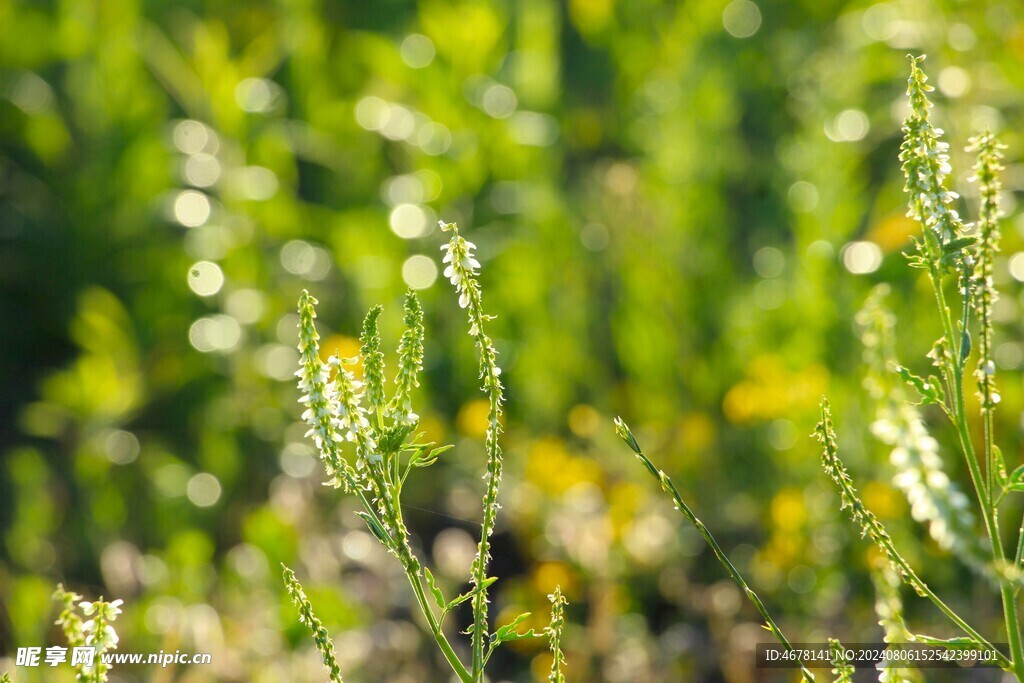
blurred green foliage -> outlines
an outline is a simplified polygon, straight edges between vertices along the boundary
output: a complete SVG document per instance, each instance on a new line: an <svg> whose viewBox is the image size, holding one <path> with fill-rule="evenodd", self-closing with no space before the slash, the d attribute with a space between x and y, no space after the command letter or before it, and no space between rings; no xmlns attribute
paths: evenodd
<svg viewBox="0 0 1024 683"><path fill-rule="evenodd" d="M1023 188L1024 10L1015 2L786 0L682 2L583 0L270 1L8 0L0 4L0 454L0 658L19 646L57 643L47 598L58 580L81 593L123 598L122 650L212 651L214 665L169 671L124 669L125 680L236 681L323 680L321 667L278 582L277 562L296 566L352 680L443 681L426 640L407 622L410 602L398 573L346 505L327 493L298 419L294 304L303 286L320 298L326 348L353 356L358 322L368 305L385 303L384 334L397 337L404 288L422 288L428 327L424 428L457 446L411 496L410 526L455 591L467 580L480 486L484 410L462 314L438 271L438 218L456 222L479 247L485 294L509 389L509 444L502 524L495 540L496 616L545 611L549 587L561 582L569 601L565 639L569 681L754 680L745 655L761 635L751 610L613 437L610 416L624 414L797 640L877 640L866 548L840 517L809 437L819 396L829 391L851 468L866 498L938 591L976 615L996 614L990 595L961 588L973 579L917 529L894 488L884 449L872 441L853 316L872 283L893 281L903 363L919 368L937 329L922 285L900 256L910 233L896 160L908 52L926 52L968 217L976 215L964 143L986 125L1009 144L997 354L1004 397L998 427L1011 466L1020 447L1024 222L1013 207ZM508 681L546 675L550 657L541 643L502 653ZM68 680L68 668L20 671L17 680ZM935 615L913 602L909 616L930 623Z"/></svg>

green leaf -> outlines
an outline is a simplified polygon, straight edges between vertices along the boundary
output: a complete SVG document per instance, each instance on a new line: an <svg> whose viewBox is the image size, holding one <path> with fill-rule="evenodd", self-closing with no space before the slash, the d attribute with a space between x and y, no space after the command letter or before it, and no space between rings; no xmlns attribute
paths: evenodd
<svg viewBox="0 0 1024 683"><path fill-rule="evenodd" d="M920 405L937 404L944 400L944 393L941 388L940 384L935 376L931 376L926 380L912 373L906 368L902 366L897 366L893 369L905 383L916 390L920 398Z"/></svg>
<svg viewBox="0 0 1024 683"><path fill-rule="evenodd" d="M430 451L430 457L436 458L440 455L454 448L454 444L446 444L448 445L441 446L434 448Z"/></svg>
<svg viewBox="0 0 1024 683"><path fill-rule="evenodd" d="M435 463L440 455L454 447L453 445L447 445L434 448L430 448L433 444L428 444L410 460L410 464L416 467L429 467ZM425 452L429 448L429 452Z"/></svg>
<svg viewBox="0 0 1024 683"><path fill-rule="evenodd" d="M385 547L390 549L392 546L392 540L390 536L384 528L376 518L365 512L357 510L356 515L363 519L366 523L371 532Z"/></svg>
<svg viewBox="0 0 1024 683"><path fill-rule="evenodd" d="M443 594L436 584L435 578L429 568L423 567L429 590L432 594L439 609L445 612L446 608L445 602Z"/></svg>
<svg viewBox="0 0 1024 683"><path fill-rule="evenodd" d="M515 628L532 614L527 612L519 615L508 624L497 629L491 637L492 642L497 643L528 637L533 637L526 634L520 634L515 632Z"/></svg>
<svg viewBox="0 0 1024 683"><path fill-rule="evenodd" d="M1005 466L1003 466L1003 476L1006 482L1002 485L1008 490L1013 491L1024 491L1024 464L1014 469L1012 473L1007 478L1005 474Z"/></svg>
<svg viewBox="0 0 1024 683"><path fill-rule="evenodd" d="M961 362L965 362L970 355L972 350L972 339L969 330L962 330L960 353Z"/></svg>
<svg viewBox="0 0 1024 683"><path fill-rule="evenodd" d="M544 632L540 633L535 632L532 628L525 632L512 632L504 635L498 642L510 642L527 639L543 638L547 636Z"/></svg>
<svg viewBox="0 0 1024 683"><path fill-rule="evenodd" d="M445 613L446 613L473 597L478 591L487 589L491 585L498 580L498 577L490 577L483 581L479 588L475 588L462 594L455 598L442 608Z"/></svg>
<svg viewBox="0 0 1024 683"><path fill-rule="evenodd" d="M381 452L388 455L392 454L402 449L404 443L409 434L413 430L413 425L400 423L381 429L382 433L378 441L378 446Z"/></svg>
<svg viewBox="0 0 1024 683"><path fill-rule="evenodd" d="M969 247L973 246L978 242L977 237L973 236L963 236L948 241L942 245L942 250L943 254L955 254L960 252Z"/></svg>
<svg viewBox="0 0 1024 683"><path fill-rule="evenodd" d="M953 649L970 648L980 648L983 646L976 640L969 637L956 637L944 639L914 633L913 637L915 641L930 645L937 645L949 647Z"/></svg>
<svg viewBox="0 0 1024 683"><path fill-rule="evenodd" d="M1005 488L1010 480L1007 474L1007 470L1001 450L998 446L993 445L992 448L994 471L997 485L1001 488ZM1018 474L1024 466L1020 466L1014 471L1014 475Z"/></svg>

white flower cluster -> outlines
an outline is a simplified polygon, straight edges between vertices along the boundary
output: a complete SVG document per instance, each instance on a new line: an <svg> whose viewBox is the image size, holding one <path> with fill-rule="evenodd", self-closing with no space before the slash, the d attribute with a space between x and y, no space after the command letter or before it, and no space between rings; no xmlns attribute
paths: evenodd
<svg viewBox="0 0 1024 683"><path fill-rule="evenodd" d="M907 188L920 202L929 227L937 226L947 215L950 221L958 223L960 219L958 213L949 206L960 196L954 191L944 188L945 179L952 171L949 161L949 144L940 139L944 132L942 129L922 127L919 138L912 151L917 158L912 166L916 170L907 180ZM917 216L912 208L907 215L912 218Z"/></svg>
<svg viewBox="0 0 1024 683"><path fill-rule="evenodd" d="M328 359L328 367L333 368L338 390L337 421L339 427L343 432L347 441L355 443L359 460L356 464L362 467L364 459L374 462L380 462L381 456L377 451L376 441L371 433L369 421L365 410L361 404L363 383L355 379L354 374L345 368L341 359L335 354Z"/></svg>
<svg viewBox="0 0 1024 683"><path fill-rule="evenodd" d="M464 309L470 306L473 298L479 296L479 286L475 279L480 265L472 252L477 248L475 244L466 240L453 230L453 235L447 244L440 246L441 250L446 252L442 260L443 264L448 264L444 271L444 275L454 285L459 296L459 306ZM453 229L454 225L438 221L442 230ZM471 330L470 334L475 336L476 332Z"/></svg>
<svg viewBox="0 0 1024 683"><path fill-rule="evenodd" d="M326 445L339 440L340 421L335 417L338 413L337 386L330 376L330 366L325 364L311 369L307 363L294 374L299 377L298 386L302 394L298 401L307 406L301 417L310 427L305 437L312 437L317 448L324 452Z"/></svg>
<svg viewBox="0 0 1024 683"><path fill-rule="evenodd" d="M369 423L360 402L360 384L335 353L324 363L319 356L319 335L314 325L316 299L304 291L300 303L299 339L300 367L296 374L301 397L297 400L306 407L301 417L310 428L305 436L312 437L329 475L329 484L337 488L346 488L355 484L355 475L341 456L340 445L343 440L357 443L360 456L357 466L362 464L362 455L374 453L376 447L369 433Z"/></svg>
<svg viewBox="0 0 1024 683"><path fill-rule="evenodd" d="M122 613L121 606L124 600L118 599L108 603L99 601L95 602L82 601L79 605L84 615L88 616L97 615L82 624L82 630L85 637L85 645L94 646L103 651L116 648L119 638L111 623Z"/></svg>
<svg viewBox="0 0 1024 683"><path fill-rule="evenodd" d="M896 470L892 483L903 491L911 507L911 514L916 521L927 524L931 537L945 550L965 550L963 538L967 537L973 525L969 499L950 479L943 469L937 441L929 435L916 409L905 402L893 415L885 414L891 411L879 411L884 415L872 425L872 432L880 441L892 447L890 461Z"/></svg>
<svg viewBox="0 0 1024 683"><path fill-rule="evenodd" d="M912 58L911 76L908 83L911 111L903 126L905 140L901 146L900 159L906 179L905 190L912 196L907 216L923 222L924 227L932 231L942 245L961 236L964 228L958 213L951 206L959 195L945 187L945 179L952 171L949 161L949 145L941 140L943 130L933 127L929 120L929 111L933 104L927 99L927 93L933 90L919 66L924 57Z"/></svg>
<svg viewBox="0 0 1024 683"><path fill-rule="evenodd" d="M869 372L864 384L871 397L877 404L875 421L871 426L872 433L880 442L891 448L889 459L895 471L891 482L906 496L914 519L927 526L930 536L943 549L952 551L972 568L983 574L990 573L983 557L986 551L977 540L969 498L945 472L937 441L929 434L918 407L906 401L906 392L891 369L896 363L894 340L896 317L883 303L890 290L887 285L881 285L873 291L856 318Z"/></svg>

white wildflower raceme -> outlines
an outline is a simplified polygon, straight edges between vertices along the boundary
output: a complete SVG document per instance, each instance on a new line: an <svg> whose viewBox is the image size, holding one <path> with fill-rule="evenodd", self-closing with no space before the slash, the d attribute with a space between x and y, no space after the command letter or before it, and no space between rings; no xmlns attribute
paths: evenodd
<svg viewBox="0 0 1024 683"><path fill-rule="evenodd" d="M337 383L331 377L333 363L324 364L320 358L319 335L314 325L316 300L304 289L299 302L299 335L300 369L294 374L299 378L298 387L301 393L299 402L307 407L301 417L310 428L306 436L312 438L327 472L330 482L333 486L346 489L356 488L356 476L350 465L343 460L339 449L342 409L338 399Z"/></svg>
<svg viewBox="0 0 1024 683"><path fill-rule="evenodd" d="M52 598L61 605L61 611L55 623L60 626L70 647L95 647L95 655L91 664L79 663L73 665L77 672L77 680L83 683L107 683L111 665L103 660L102 654L115 649L120 641L112 624L122 612L123 600L105 601L101 598L96 601L84 601L80 595L66 591L63 586L59 584ZM82 616L90 618L83 621Z"/></svg>
<svg viewBox="0 0 1024 683"><path fill-rule="evenodd" d="M302 416L310 429L306 436L312 437L327 471L330 485L353 493L367 488L372 492L375 505L373 510L381 516L368 521L378 538L407 566L414 567L417 563L409 550L404 526L390 484L381 468L383 457L379 451L373 428L361 403L363 386L336 353L324 363L320 360L319 337L314 324L316 300L304 290L299 303L299 334L300 368L296 374L299 378L298 387L303 394L298 401L307 406ZM356 460L354 469L341 453L341 440L356 444Z"/></svg>
<svg viewBox="0 0 1024 683"><path fill-rule="evenodd" d="M856 317L868 372L864 385L876 405L876 418L871 427L872 432L879 441L891 448L889 459L895 471L892 481L906 496L914 519L927 525L930 536L945 550L950 550L975 571L992 579L993 574L985 556L990 551L979 542L968 497L944 470L938 443L928 432L918 406L908 403L906 393L893 370L896 365L894 342L896 318L883 302L889 291L888 285L880 285L873 291Z"/></svg>
<svg viewBox="0 0 1024 683"><path fill-rule="evenodd" d="M82 625L86 645L96 647L102 651L116 648L119 639L111 623L123 612L120 608L124 601L119 599L108 603L101 601L91 602L84 601L80 603L81 610L87 617L96 614L95 618L85 621Z"/></svg>
<svg viewBox="0 0 1024 683"><path fill-rule="evenodd" d="M487 458L486 484L483 499L483 516L480 540L471 571L471 581L475 588L472 604L474 616L472 631L473 671L482 670L485 655L484 646L487 634L488 602L486 585L488 564L490 559L490 538L493 533L500 504L497 499L502 472L502 450L499 443L502 416L503 388L500 379L501 371L497 364L497 353L492 341L484 330L484 323L494 318L484 313L480 286L476 276L480 265L471 252L477 247L460 236L457 225L440 222L441 229L452 233L450 241L441 248L446 252L442 262L448 265L444 272L459 294L459 306L468 311L469 335L474 338L480 360L479 375L482 380L482 389L488 396L489 405L485 443Z"/></svg>
<svg viewBox="0 0 1024 683"><path fill-rule="evenodd" d="M371 432L367 414L361 403L361 393L362 383L355 379L354 373L344 367L344 362L336 354L328 359L328 366L334 369L334 375L338 390L338 426L343 431L346 440L356 444L357 460L357 469L363 469L367 462L379 462L381 457L377 450L376 442Z"/></svg>
<svg viewBox="0 0 1024 683"><path fill-rule="evenodd" d="M474 279L478 272L480 264L473 255L472 251L477 248L475 244L466 240L459 235L453 224L448 224L438 221L442 230L452 230L453 234L449 242L441 246L441 250L446 252L442 260L442 264L447 264L443 274L454 285L459 296L459 304L462 309L469 308L473 294L479 298L479 286ZM478 332L477 327L471 327L469 334L474 337Z"/></svg>
<svg viewBox="0 0 1024 683"><path fill-rule="evenodd" d="M305 410L301 413L333 484L356 496L362 509L356 512L376 539L401 562L419 608L437 645L460 683L484 683L484 667L498 645L509 641L541 637L532 630L521 632L516 629L528 615L523 614L488 634L487 588L498 579L486 575L492 533L498 508L497 497L501 471L501 449L497 439L501 432L502 390L494 345L484 331L484 322L492 318L482 311L480 287L475 277L481 264L472 256L473 245L460 238L454 225L447 226L454 236L446 247L446 275L456 287L460 306L468 312L470 329L480 355L480 377L490 405L485 445L487 458L481 539L472 569L472 590L448 602L432 574L414 555L402 513L401 493L412 470L431 466L449 447L422 442L423 433L414 433L420 417L413 411L411 395L423 367L424 347L423 313L414 291L407 292L405 304L405 330L399 343L395 393L389 400L385 398L385 365L378 326L382 307L373 307L364 319L359 357L345 360L335 355L322 363L315 324L315 299L304 291L299 300L299 385ZM293 572L284 567L286 588L299 609L300 621L309 626L333 681L341 680L329 635L315 616ZM456 606L472 600L472 665L464 664L444 633L443 622ZM365 385L347 366L361 362ZM354 444L354 465L343 456L342 448Z"/></svg>
<svg viewBox="0 0 1024 683"><path fill-rule="evenodd" d="M923 247L930 258L938 260L940 248L950 244L962 236L964 227L957 212L950 206L959 196L945 187L945 180L952 170L949 163L949 145L941 139L943 132L930 123L930 111L933 106L926 94L934 90L920 66L924 56L911 59L911 71L907 91L912 111L904 123L903 130L905 137L899 156L906 179L905 191L910 195L910 207L907 215L921 222L925 228L926 238L934 237L934 242L927 238Z"/></svg>

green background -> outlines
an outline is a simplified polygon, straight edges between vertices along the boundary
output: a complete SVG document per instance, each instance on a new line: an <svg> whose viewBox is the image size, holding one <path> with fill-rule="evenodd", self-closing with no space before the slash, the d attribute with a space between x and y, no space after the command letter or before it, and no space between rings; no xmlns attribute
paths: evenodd
<svg viewBox="0 0 1024 683"><path fill-rule="evenodd" d="M508 396L504 508L495 542L494 616L532 610L543 627L549 590L560 582L570 601L566 646L569 681L754 681L745 653L768 634L697 537L614 436L611 417L621 414L711 527L794 641L880 640L869 573L872 553L841 514L810 438L821 394L832 397L845 456L862 493L927 580L994 639L1001 639L996 597L913 523L884 449L869 434L873 413L852 318L875 282L892 282L900 357L920 372L937 330L926 285L901 257L915 228L906 217L897 154L909 53L925 53L967 218L977 214L966 139L989 125L1008 143L997 340L1002 402L997 426L1009 466L1018 465L1023 400L1020 310L1024 260L1011 267L1024 235L1014 207L1022 189L1024 10L1015 2L658 1L294 1L5 0L0 8L0 655L13 658L16 646L59 644L49 596L58 580L81 593L123 598L122 651L211 651L211 666L118 669L124 681L321 681L326 675L283 592L277 563L294 566L335 641L347 681L446 681L445 666L409 618L412 601L397 563L375 546L349 502L327 487L298 417L294 306L303 287L318 296L324 345L351 356L363 312L382 302L385 338L397 344L405 287L419 286L427 317L427 369L416 404L429 437L457 446L407 488L407 520L450 593L463 590L482 487L484 415L471 339L448 282L430 279L444 240L435 221L456 221L477 248ZM495 658L494 681L543 680L549 658L543 643L510 645ZM906 595L912 629L953 636L933 609ZM15 680L71 680L67 667L18 671ZM947 471L963 478L951 433L938 429Z"/></svg>

